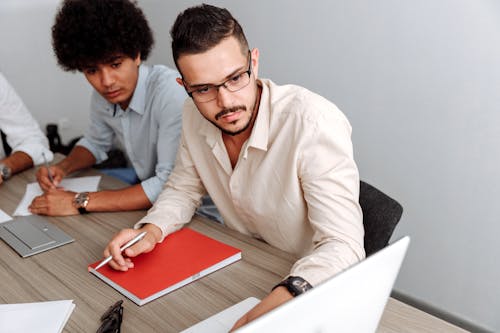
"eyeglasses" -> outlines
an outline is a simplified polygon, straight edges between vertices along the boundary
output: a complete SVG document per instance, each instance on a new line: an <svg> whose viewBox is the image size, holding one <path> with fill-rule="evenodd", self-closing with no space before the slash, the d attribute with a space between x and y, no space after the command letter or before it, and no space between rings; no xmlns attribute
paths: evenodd
<svg viewBox="0 0 500 333"><path fill-rule="evenodd" d="M106 312L102 315L100 319L102 323L101 324L96 333L120 333L120 329L122 321L123 313L123 305L122 307L123 300L118 300L114 305L110 306Z"/></svg>
<svg viewBox="0 0 500 333"><path fill-rule="evenodd" d="M223 87L229 91L234 92L238 91L242 89L248 85L250 81L251 70L251 53L252 52L248 51L248 57L249 63L248 68L246 71L238 73L222 83L217 85L211 84L203 85L191 91L185 90L191 98L197 102L203 103L212 101L216 99L220 88ZM183 80L185 85L189 85L188 84Z"/></svg>

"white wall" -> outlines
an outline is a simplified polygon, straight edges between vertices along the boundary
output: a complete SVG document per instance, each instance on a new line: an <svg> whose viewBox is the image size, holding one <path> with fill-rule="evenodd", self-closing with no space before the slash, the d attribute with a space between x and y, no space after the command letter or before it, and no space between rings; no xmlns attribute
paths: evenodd
<svg viewBox="0 0 500 333"><path fill-rule="evenodd" d="M51 28L59 1L55 0L0 0L0 69L16 90L40 124L44 132L46 123L53 123L60 124L60 132L64 143L81 134L86 126L89 110L89 100L91 88L82 75L62 71L57 65L51 46Z"/></svg>
<svg viewBox="0 0 500 333"><path fill-rule="evenodd" d="M297 83L321 94L335 102L346 114L352 123L356 157L362 177L396 198L404 205L405 212L394 238L408 234L414 239L396 286L399 291L487 329L500 331L500 287L500 267L495 259L500 253L496 241L500 232L499 215L500 158L498 153L500 140L500 6L495 0L433 0L407 1L389 0L313 1L285 0L231 1L210 1L228 7L244 26L251 46L260 48L260 74L279 83ZM43 6L34 0L16 0L16 4L28 2L29 6L15 6L14 10L0 1L0 66L42 123L67 117L72 121L66 133L79 133L85 127L89 90L81 75L64 73L56 67L50 47L50 29L56 5L55 1L45 0ZM157 43L150 62L171 64L169 29L178 11L198 2L182 1L140 0L155 32Z"/></svg>

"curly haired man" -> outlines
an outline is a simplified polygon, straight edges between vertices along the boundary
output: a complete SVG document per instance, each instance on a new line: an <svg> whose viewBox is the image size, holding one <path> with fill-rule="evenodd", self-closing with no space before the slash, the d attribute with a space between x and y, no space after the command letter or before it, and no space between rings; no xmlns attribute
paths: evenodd
<svg viewBox="0 0 500 333"><path fill-rule="evenodd" d="M180 136L182 105L186 97L185 91L174 81L179 74L174 70L162 65L149 66L142 63L147 59L154 44L153 34L141 9L133 2L126 0L66 0L62 4L56 16L52 31L53 48L59 64L65 71L80 71L94 89L91 100L90 123L83 137L66 158L49 168L40 168L37 173L37 180L45 193L32 201L30 208L32 213L50 215L70 215L95 211L123 211L149 208L156 199L173 168ZM107 154L115 143L124 152L130 167L113 171L118 173L118 177L129 182L130 186L120 190L76 193L56 188L60 181L71 173L91 166L107 159ZM53 181L48 176L50 171Z"/></svg>

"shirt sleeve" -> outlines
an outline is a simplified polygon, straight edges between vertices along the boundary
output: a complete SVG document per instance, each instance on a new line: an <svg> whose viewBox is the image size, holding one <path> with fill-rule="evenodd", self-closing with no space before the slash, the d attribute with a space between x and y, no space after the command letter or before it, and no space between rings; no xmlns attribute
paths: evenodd
<svg viewBox="0 0 500 333"><path fill-rule="evenodd" d="M154 224L160 228L163 236L160 242L169 234L177 230L190 221L196 209L201 204L201 198L206 192L204 187L193 163L189 152L186 146L183 132L177 156L175 167L163 189L153 206L145 217L135 224L134 228L140 228L143 224L150 223Z"/></svg>
<svg viewBox="0 0 500 333"><path fill-rule="evenodd" d="M111 149L113 143L114 133L113 129L106 124L102 111L103 106L99 103L97 94L94 90L92 94L90 115L89 120L89 126L85 132L84 137L77 142L77 145L84 147L92 153L96 160L96 164L103 162L108 158L107 152Z"/></svg>
<svg viewBox="0 0 500 333"><path fill-rule="evenodd" d="M174 167L177 152L179 145L180 135L182 124L182 109L186 96L184 90L178 85L173 86L169 84L172 93L168 94L162 94L163 104L165 106L159 108L160 112L158 113L159 123L158 139L157 144L157 153L158 159L155 168L155 175L145 180L141 183L143 189L150 202L154 203L158 197L165 183L169 177Z"/></svg>
<svg viewBox="0 0 500 333"><path fill-rule="evenodd" d="M317 119L316 124L307 135L301 150L301 156L299 160L299 169L301 184L308 209L308 219L313 229L313 249L311 253L298 260L291 269L291 275L302 277L313 285L317 284L338 273L364 258L364 230L362 220L362 212L358 201L359 197L359 177L358 170L353 158L351 138L351 128L346 118L342 115L331 116L327 113L324 117Z"/></svg>
<svg viewBox="0 0 500 333"><path fill-rule="evenodd" d="M7 142L14 152L19 151L25 153L30 156L36 166L37 165L44 163L44 154L47 161L52 161L53 153L49 150L48 139L41 130L38 124L15 91L0 72L0 129L6 134Z"/></svg>

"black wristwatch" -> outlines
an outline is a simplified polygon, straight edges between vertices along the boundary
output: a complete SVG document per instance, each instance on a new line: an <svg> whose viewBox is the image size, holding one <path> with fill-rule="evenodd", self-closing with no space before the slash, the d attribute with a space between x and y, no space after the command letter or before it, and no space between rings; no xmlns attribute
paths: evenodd
<svg viewBox="0 0 500 333"><path fill-rule="evenodd" d="M278 284L274 287L271 289L273 290L278 287L282 286L286 287L289 292L295 297L313 288L307 281L300 277L293 276L289 276L289 277Z"/></svg>
<svg viewBox="0 0 500 333"><path fill-rule="evenodd" d="M11 168L6 165L2 163L0 163L0 175L1 175L3 180L7 180L8 179L12 176L12 172Z"/></svg>

